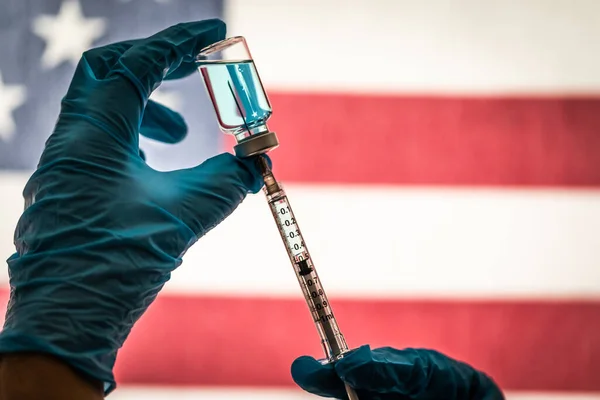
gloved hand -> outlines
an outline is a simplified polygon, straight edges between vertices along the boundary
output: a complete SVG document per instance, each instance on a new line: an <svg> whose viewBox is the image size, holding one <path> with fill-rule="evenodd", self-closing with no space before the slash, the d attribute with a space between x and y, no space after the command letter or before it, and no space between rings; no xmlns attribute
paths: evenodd
<svg viewBox="0 0 600 400"><path fill-rule="evenodd" d="M204 47L225 38L225 24L217 19L176 25L146 39L113 44L84 53L65 97L54 132L47 142L37 170L31 177L24 190L26 208L15 231L16 253L8 259L11 290L4 329L0 335L0 353L39 352L56 356L87 376L103 382L106 394L116 387L112 371L117 353L135 323L153 301L190 246L229 215L250 192L257 193L263 185L256 160L241 160L229 154L221 154L194 168L163 173L150 168L140 154L138 133L163 142L178 143L186 134L187 128L181 115L147 99L164 79L180 78L196 71L192 58Z"/></svg>
<svg viewBox="0 0 600 400"><path fill-rule="evenodd" d="M466 364L452 359L436 351L421 349L408 349L400 350L389 347L372 349L367 345L356 349L334 364L323 365L312 357L304 356L296 359L292 365L291 371L294 381L304 390L320 396L341 399L348 399L344 387L344 381L355 389L360 400L500 400L504 399L502 392L490 377Z"/></svg>

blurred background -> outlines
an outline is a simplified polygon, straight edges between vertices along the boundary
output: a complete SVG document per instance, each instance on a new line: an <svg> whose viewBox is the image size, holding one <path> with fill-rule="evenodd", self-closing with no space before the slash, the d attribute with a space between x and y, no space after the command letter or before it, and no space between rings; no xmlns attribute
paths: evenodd
<svg viewBox="0 0 600 400"><path fill-rule="evenodd" d="M0 0L0 252L6 259L14 251L11 234L24 205L20 194L51 132L77 61L86 49L116 41L147 36L178 22L218 17L228 22L228 36L245 35L274 108L271 127L282 143L273 153L275 174L284 182L341 328L350 346L429 347L466 361L492 375L512 399L600 399L600 50L600 2L596 0L300 0ZM115 400L202 399L312 399L295 388L289 373L291 362L299 355L322 356L319 339L262 194L250 196L237 211L192 248L158 299L135 328L118 358ZM224 151L231 151L232 142L219 131L199 74L178 82L165 83L152 97L184 114L190 127L189 136L179 145L165 145L141 139L149 164L160 171L189 167ZM5 268L0 269L0 300L5 304L9 292Z"/></svg>

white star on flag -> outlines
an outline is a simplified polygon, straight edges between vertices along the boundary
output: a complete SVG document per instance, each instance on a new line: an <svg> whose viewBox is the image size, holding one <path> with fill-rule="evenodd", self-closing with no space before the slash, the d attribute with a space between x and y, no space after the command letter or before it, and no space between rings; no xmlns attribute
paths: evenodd
<svg viewBox="0 0 600 400"><path fill-rule="evenodd" d="M82 53L93 47L93 42L101 37L105 32L107 24L105 18L86 18L83 14L78 0L66 0L62 4L57 15L44 15L34 18L32 29L34 33L46 41L46 46L41 61L44 68L48 69L56 67L67 60L76 65L81 57Z"/></svg>
<svg viewBox="0 0 600 400"><path fill-rule="evenodd" d="M2 74L0 70L0 140L7 141L11 139L14 134L16 129L16 125L12 115L13 112L25 102L26 98L26 88L22 85L5 85L2 78Z"/></svg>

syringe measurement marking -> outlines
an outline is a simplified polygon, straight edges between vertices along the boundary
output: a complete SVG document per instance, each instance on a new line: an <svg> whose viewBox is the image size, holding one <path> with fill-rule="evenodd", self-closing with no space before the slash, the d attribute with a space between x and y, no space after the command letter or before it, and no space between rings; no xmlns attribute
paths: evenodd
<svg viewBox="0 0 600 400"><path fill-rule="evenodd" d="M320 335L325 354L329 358L338 356L348 349L339 328L317 274L309 255L293 213L285 195L270 199L269 203L288 253L295 267L295 271L307 304Z"/></svg>
<svg viewBox="0 0 600 400"><path fill-rule="evenodd" d="M296 261L296 265L299 270L298 275L302 282L305 298L310 307L314 322L325 322L334 320L334 316L329 310L327 301L323 299L324 293L317 276L313 272L312 261L310 260L297 224L285 197L275 201L272 205L276 213L280 228L285 236L285 242L289 250Z"/></svg>
<svg viewBox="0 0 600 400"><path fill-rule="evenodd" d="M318 278L312 276L308 279L304 279L303 283L305 296L310 305L311 303L310 309L313 316L313 320L316 322L320 321L323 322L334 320L334 316L329 310L328 303L324 297L325 295L321 286L318 282Z"/></svg>
<svg viewBox="0 0 600 400"><path fill-rule="evenodd" d="M303 286L302 288L306 299L310 307L313 320L317 326L321 336L323 348L328 358L334 357L338 356L347 350L347 346L338 326L323 289L315 272L313 272L309 275L302 276Z"/></svg>
<svg viewBox="0 0 600 400"><path fill-rule="evenodd" d="M314 270L312 262L309 258L307 252L296 257L296 265L298 269L298 274L302 283L302 287L306 300L310 307L314 322L326 322L334 319L333 315L330 311L324 291Z"/></svg>
<svg viewBox="0 0 600 400"><path fill-rule="evenodd" d="M275 207L276 213L279 223L279 225L283 232L286 244L294 257L306 251L305 247L297 225L286 199L282 198L274 203L272 206Z"/></svg>

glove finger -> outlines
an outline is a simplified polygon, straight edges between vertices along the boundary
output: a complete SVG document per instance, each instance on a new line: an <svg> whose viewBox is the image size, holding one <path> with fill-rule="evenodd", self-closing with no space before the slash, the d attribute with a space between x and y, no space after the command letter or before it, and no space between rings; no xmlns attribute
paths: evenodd
<svg viewBox="0 0 600 400"><path fill-rule="evenodd" d="M107 45L88 50L83 55L87 60L97 79L104 79L112 69L123 54L132 47L141 43L147 39L134 39L125 41L112 43ZM174 80L184 78L198 71L194 62L182 62L180 66L168 73L164 80Z"/></svg>
<svg viewBox="0 0 600 400"><path fill-rule="evenodd" d="M184 78L194 73L197 73L198 71L196 64L192 62L182 62L180 66L167 74L164 80L175 80Z"/></svg>
<svg viewBox="0 0 600 400"><path fill-rule="evenodd" d="M142 121L140 132L145 137L162 142L171 144L178 143L186 137L188 130L187 125L183 117L178 113L159 103L152 100L148 100Z"/></svg>
<svg viewBox="0 0 600 400"><path fill-rule="evenodd" d="M141 41L143 39L136 39L108 44L108 45L91 49L83 53L82 57L82 61L85 60L90 68L95 78L100 80L106 77L123 53Z"/></svg>
<svg viewBox="0 0 600 400"><path fill-rule="evenodd" d="M194 64L195 56L206 46L224 38L225 32L225 25L222 21L216 19L197 22L184 23L173 26L148 38L137 42L122 54L102 83L104 84L103 90L94 93L93 97L85 99L90 116L95 117L110 129L111 134L115 133L115 140L128 149L137 152L138 136L146 104L153 90L157 88L165 77L171 73L178 75L177 70L185 64ZM75 93L72 95L86 93L89 86L96 83L87 80L73 85ZM96 116L98 110L102 110L101 114ZM182 71L186 72L187 65Z"/></svg>
<svg viewBox="0 0 600 400"><path fill-rule="evenodd" d="M178 202L167 207L171 209L175 208L176 215L193 230L197 237L201 237L232 213L244 199L248 193L257 193L263 185L262 176L255 158L242 159L228 153L224 153L208 160L195 168L170 172L178 183L180 188L181 197Z"/></svg>
<svg viewBox="0 0 600 400"><path fill-rule="evenodd" d="M333 364L322 364L311 356L303 356L298 358L292 363L291 370L291 374L294 381L299 387L308 392L318 396L342 399L346 398L346 394L344 384L336 372Z"/></svg>
<svg viewBox="0 0 600 400"><path fill-rule="evenodd" d="M196 22L182 23L166 29L133 46L123 54L112 72L125 76L136 88L143 101L147 100L152 92L158 87L164 78L178 69L183 64L187 64L182 71L189 71L190 65L194 65L195 58L202 48L225 38L226 27L223 21L215 19Z"/></svg>
<svg viewBox="0 0 600 400"><path fill-rule="evenodd" d="M91 49L83 53L82 60L85 60L92 71L96 79L104 79L111 71L121 56L132 47L142 43L145 39L134 39L132 40L122 41ZM164 79L171 80L185 78L198 70L194 62L182 62L180 66L169 73Z"/></svg>
<svg viewBox="0 0 600 400"><path fill-rule="evenodd" d="M138 39L119 42L89 50L84 53L79 63L67 94L63 100L63 111L73 114L86 114L110 128L108 133L127 148L137 152L137 132L147 137L168 143L177 143L187 135L187 127L182 117L177 113L151 101L141 103L138 93L132 90L131 82L121 80L109 79L115 67L118 71L118 61L133 48L145 48L152 37L147 39ZM194 71L196 65L192 62L180 62L179 65L174 65L167 79L174 79L186 76ZM142 122L138 117L143 114Z"/></svg>

